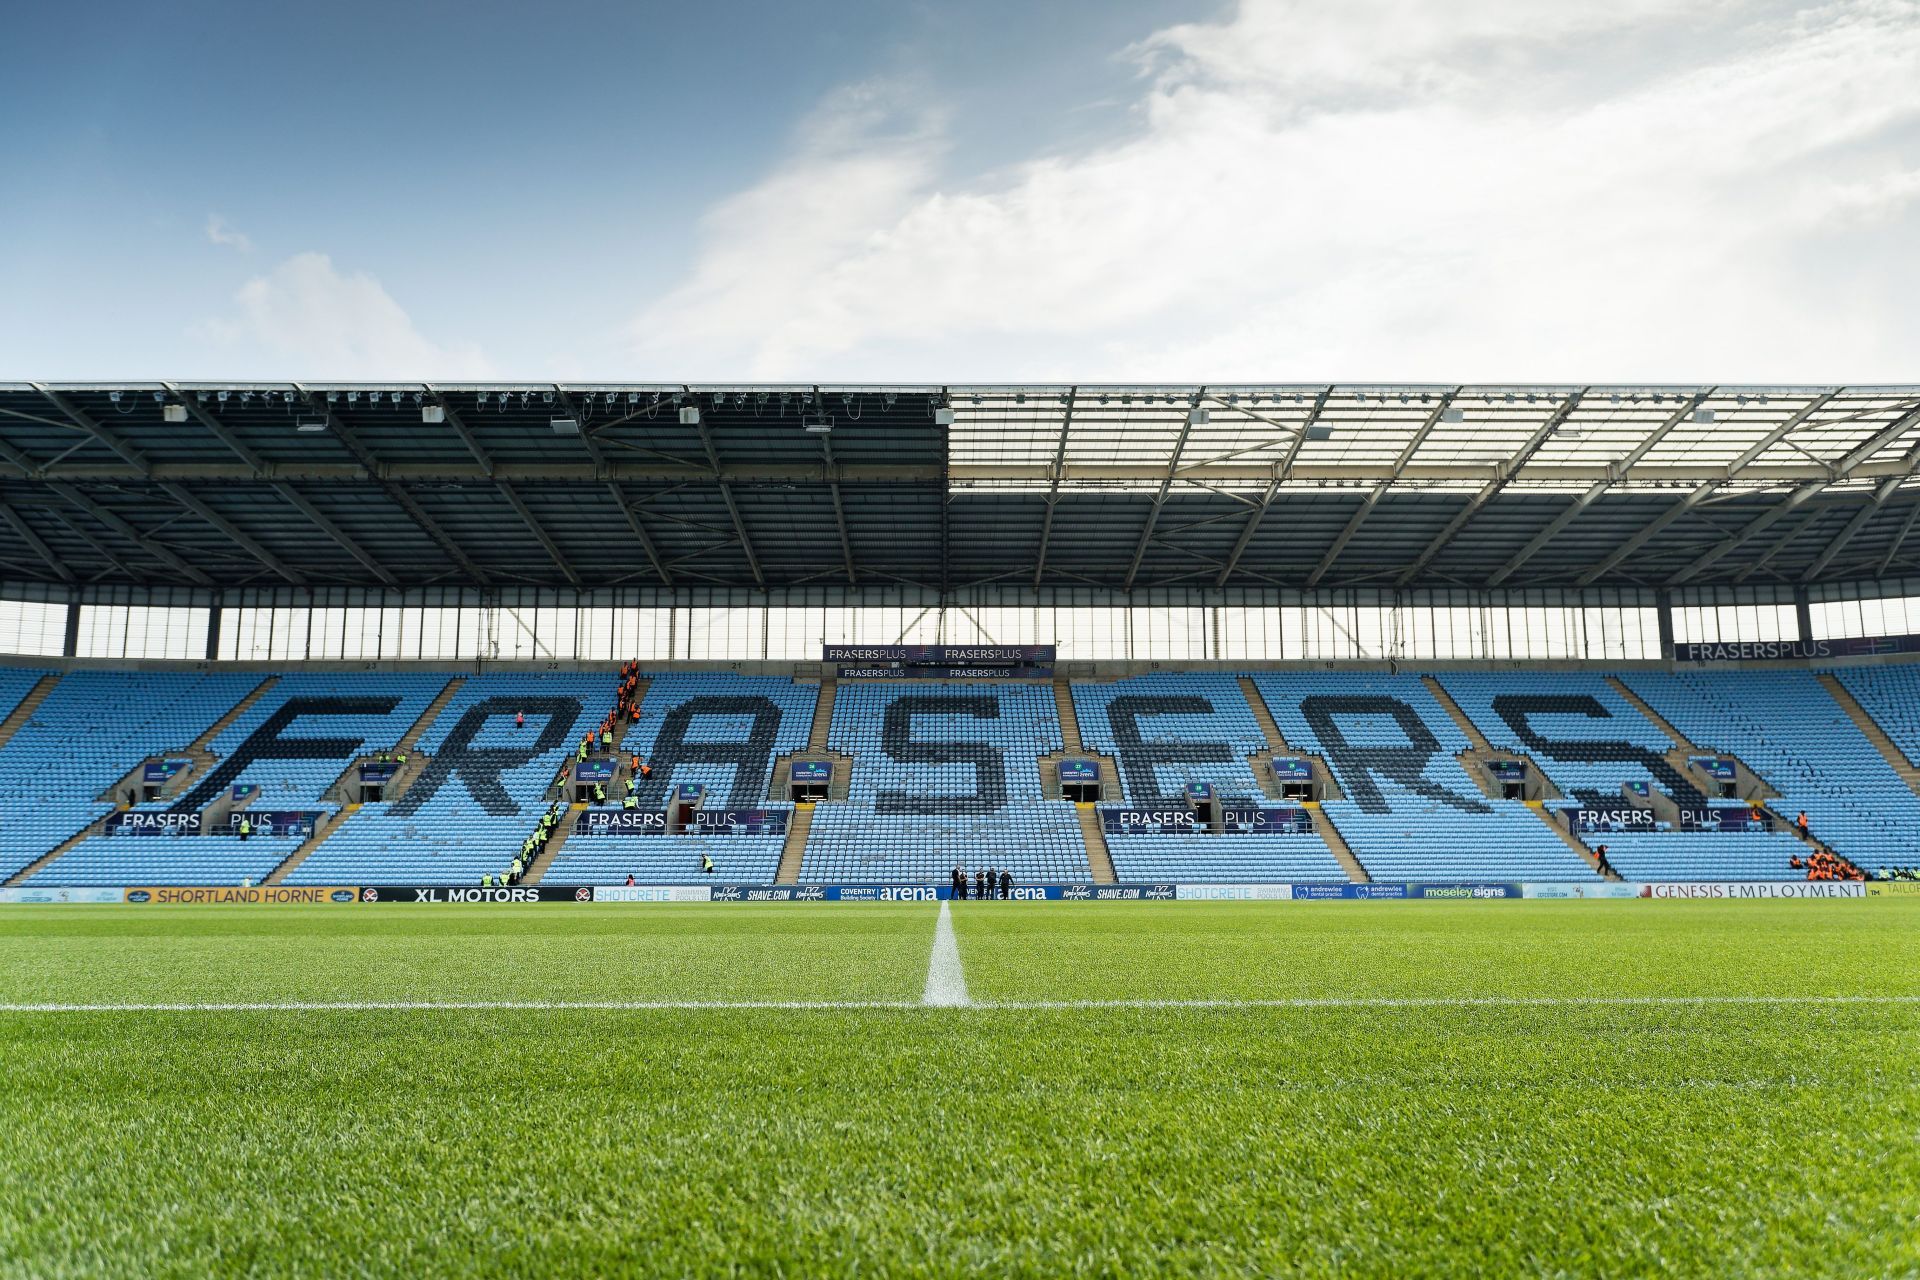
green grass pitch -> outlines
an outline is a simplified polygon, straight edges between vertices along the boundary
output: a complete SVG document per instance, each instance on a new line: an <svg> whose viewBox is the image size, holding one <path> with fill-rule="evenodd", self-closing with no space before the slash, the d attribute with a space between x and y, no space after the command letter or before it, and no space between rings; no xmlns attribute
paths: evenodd
<svg viewBox="0 0 1920 1280"><path fill-rule="evenodd" d="M1860 901L1198 904L954 904L952 916L970 1007L920 1008L938 912L932 905L222 908L10 908L0 918L0 1275L1339 1275L1915 1275L1920 1264L1920 898ZM78 1010L41 1005L238 1004L344 1007ZM534 1007L378 1008L409 1001Z"/></svg>

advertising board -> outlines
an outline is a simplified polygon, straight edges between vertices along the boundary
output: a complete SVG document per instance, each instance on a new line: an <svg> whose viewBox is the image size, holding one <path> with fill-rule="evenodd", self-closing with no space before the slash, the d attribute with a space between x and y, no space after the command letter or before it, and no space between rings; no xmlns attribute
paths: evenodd
<svg viewBox="0 0 1920 1280"><path fill-rule="evenodd" d="M302 886L275 885L246 887L230 886L148 886L127 888L123 892L123 902L133 905L180 906L219 905L297 905L301 906L350 905L357 901L361 891L349 886Z"/></svg>
<svg viewBox="0 0 1920 1280"><path fill-rule="evenodd" d="M1867 885L1861 882L1787 880L1752 882L1668 882L1644 883L1637 886L1637 897L1657 899L1758 899L1781 898L1861 898L1867 896Z"/></svg>
<svg viewBox="0 0 1920 1280"><path fill-rule="evenodd" d="M119 904L123 902L125 890L117 888L60 887L15 887L0 889L0 904L35 905L90 905Z"/></svg>
<svg viewBox="0 0 1920 1280"><path fill-rule="evenodd" d="M679 903L698 902L703 903L711 901L711 889L707 886L615 886L611 887L595 887L592 891L592 900L597 903L646 903L663 902Z"/></svg>
<svg viewBox="0 0 1920 1280"><path fill-rule="evenodd" d="M1293 897L1292 886L1287 884L1182 884L1176 886L1177 898L1181 900L1289 900Z"/></svg>
<svg viewBox="0 0 1920 1280"><path fill-rule="evenodd" d="M536 886L517 885L487 887L409 886L386 886L366 887L359 890L359 900L365 903L492 904L551 902L592 903L595 890L589 887Z"/></svg>
<svg viewBox="0 0 1920 1280"><path fill-rule="evenodd" d="M1523 883L1521 897L1529 899L1631 899L1639 897L1639 884L1612 882L1573 882L1569 883Z"/></svg>

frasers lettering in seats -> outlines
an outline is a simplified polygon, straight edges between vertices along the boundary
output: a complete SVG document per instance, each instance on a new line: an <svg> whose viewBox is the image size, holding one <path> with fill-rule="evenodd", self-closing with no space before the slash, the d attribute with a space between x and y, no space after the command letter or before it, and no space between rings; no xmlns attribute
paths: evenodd
<svg viewBox="0 0 1920 1280"><path fill-rule="evenodd" d="M1655 823L1652 809L1620 808L1616 809L1579 809L1577 820L1583 826L1605 826L1618 823L1624 826L1639 826L1652 827Z"/></svg>
<svg viewBox="0 0 1920 1280"><path fill-rule="evenodd" d="M1121 826L1175 825L1188 826L1194 825L1195 817L1191 810L1175 810L1171 811L1123 811L1120 815Z"/></svg>
<svg viewBox="0 0 1920 1280"><path fill-rule="evenodd" d="M127 812L122 814L119 825L128 829L198 831L201 826L202 815L197 813L149 812Z"/></svg>

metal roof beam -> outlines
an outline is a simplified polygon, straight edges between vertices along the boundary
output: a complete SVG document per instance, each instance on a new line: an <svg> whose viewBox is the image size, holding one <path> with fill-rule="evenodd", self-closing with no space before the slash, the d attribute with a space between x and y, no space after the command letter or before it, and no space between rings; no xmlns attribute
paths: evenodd
<svg viewBox="0 0 1920 1280"><path fill-rule="evenodd" d="M1884 577L1895 562L1920 516L1920 501L1916 501L1909 512L1899 532L1891 541L1885 556L1882 560L1877 571L1877 576Z"/></svg>
<svg viewBox="0 0 1920 1280"><path fill-rule="evenodd" d="M188 413L249 467L257 475L263 474L269 469L265 459L240 441L225 424L201 405L196 397L183 393L174 383L164 382L160 384L183 405Z"/></svg>
<svg viewBox="0 0 1920 1280"><path fill-rule="evenodd" d="M1724 484L1732 481L1750 464L1823 408L1845 388L1835 388L1815 398L1728 464L1723 477L1702 483L1648 524L1643 526L1605 558L1576 579L1576 585L1586 587L1621 564L1671 523L1703 501Z"/></svg>
<svg viewBox="0 0 1920 1280"><path fill-rule="evenodd" d="M75 584L77 580L70 568L50 548L11 505L0 501L0 518L13 528L36 554L42 559L53 573L69 585Z"/></svg>
<svg viewBox="0 0 1920 1280"><path fill-rule="evenodd" d="M1824 486L1817 483L1798 487L1780 503L1766 509L1739 531L1728 536L1667 579L1666 585L1670 587L1683 584L1747 543L1793 511Z"/></svg>
<svg viewBox="0 0 1920 1280"><path fill-rule="evenodd" d="M1033 586L1037 590L1041 584L1049 548L1051 533L1071 427L1077 403L1078 386L1068 388L1061 427L1052 464L1033 578Z"/></svg>
<svg viewBox="0 0 1920 1280"><path fill-rule="evenodd" d="M307 586L306 578L267 549L255 539L180 485L168 483L160 486L174 501L194 514L250 556L293 585Z"/></svg>
<svg viewBox="0 0 1920 1280"><path fill-rule="evenodd" d="M842 551L846 577L849 586L857 586L857 578L848 525L846 519L840 486L836 480L830 480L830 490L837 531ZM823 458L831 470L835 465L830 432L820 436ZM814 389L818 404L818 388Z"/></svg>
<svg viewBox="0 0 1920 1280"><path fill-rule="evenodd" d="M1315 586L1330 569L1355 536L1373 509L1395 481L1400 478L1406 468L1463 388L1457 386L1444 395L1442 402L1436 405L1395 459L1388 476L1378 481L1307 578L1307 587ZM1323 395L1322 401L1332 390L1331 385Z"/></svg>
<svg viewBox="0 0 1920 1280"><path fill-rule="evenodd" d="M1803 519L1786 532L1770 540L1770 545L1759 557L1740 571L1733 579L1735 585L1742 584L1759 572L1789 548L1803 534L1823 517L1822 511L1809 511Z"/></svg>
<svg viewBox="0 0 1920 1280"><path fill-rule="evenodd" d="M143 477L151 475L151 467L144 454L88 415L64 395L41 384L32 384L39 393L73 423L118 454Z"/></svg>
<svg viewBox="0 0 1920 1280"><path fill-rule="evenodd" d="M583 582L557 543L542 525L520 496L508 482L500 481L497 486L524 524L540 543L569 582L576 588L583 587Z"/></svg>
<svg viewBox="0 0 1920 1280"><path fill-rule="evenodd" d="M1900 436L1920 422L1920 407L1916 407L1845 455L1833 468L1830 480L1813 482L1796 488L1783 502L1768 509L1739 531L1724 539L1668 580L1668 585L1679 585L1697 576L1726 556L1737 550L1801 504L1828 486L1846 481L1856 469L1886 444Z"/></svg>
<svg viewBox="0 0 1920 1280"><path fill-rule="evenodd" d="M1832 562L1856 535L1898 489L1908 476L1892 475L1881 481L1868 504L1864 505L1807 569L1800 579L1802 583L1814 581ZM1920 444L1904 455L1903 465L1910 475L1920 464Z"/></svg>
<svg viewBox="0 0 1920 1280"><path fill-rule="evenodd" d="M1619 477L1623 476L1684 420L1690 417L1718 388L1709 387L1699 391L1664 421L1613 468L1614 475L1596 482L1580 495L1512 558L1489 578L1486 585L1490 588L1496 587L1518 570L1562 532L1588 506L1608 491Z"/></svg>
<svg viewBox="0 0 1920 1280"><path fill-rule="evenodd" d="M142 533L117 514L98 505L67 484L54 482L47 487L71 506L87 514L110 531L125 539L132 545L147 551L175 572L200 585L215 586L214 579L148 535Z"/></svg>
<svg viewBox="0 0 1920 1280"><path fill-rule="evenodd" d="M640 520L637 512L629 503L624 492L617 482L608 481L607 488L656 573L667 586L673 586L673 577L662 560L656 544Z"/></svg>
<svg viewBox="0 0 1920 1280"><path fill-rule="evenodd" d="M717 484L733 525L738 541L757 586L765 590L766 581L730 484L723 476L723 469L706 420L706 415L702 412L698 426L698 434L711 466L711 479ZM686 393L692 395L691 388L686 387Z"/></svg>
<svg viewBox="0 0 1920 1280"><path fill-rule="evenodd" d="M1589 388L1582 388L1576 392L1569 393L1557 408L1535 431L1516 454L1502 465L1494 478L1487 482L1428 544L1414 562L1403 571L1395 581L1395 587L1404 587L1426 567L1488 502L1503 489L1511 478L1520 470L1576 409Z"/></svg>
<svg viewBox="0 0 1920 1280"><path fill-rule="evenodd" d="M1241 530L1231 551L1215 579L1215 587L1223 587L1237 567L1242 556L1251 542L1283 483L1291 474L1294 463L1307 438L1309 430L1317 423L1333 390L1331 383L1318 394L1312 408L1298 427L1296 435ZM1448 392L1429 417L1429 425L1416 438L1424 438L1425 431L1451 401L1454 392Z"/></svg>
<svg viewBox="0 0 1920 1280"><path fill-rule="evenodd" d="M276 483L272 486L280 496L299 511L314 525L376 577L389 587L398 588L400 583L396 576L387 569L303 495L286 483Z"/></svg>
<svg viewBox="0 0 1920 1280"><path fill-rule="evenodd" d="M47 514L51 519L91 547L106 562L127 578L137 580L147 576L135 571L92 533L57 510L47 509Z"/></svg>
<svg viewBox="0 0 1920 1280"><path fill-rule="evenodd" d="M490 576L469 558L459 546L445 531L400 485L385 478L381 462L342 419L333 414L327 402L301 384L294 384L314 410L325 418L331 433L352 454L363 469L381 488L444 553L477 584L483 587L492 585Z"/></svg>
<svg viewBox="0 0 1920 1280"><path fill-rule="evenodd" d="M452 427L480 466L484 475L490 479L495 478L496 468L494 461L465 422L462 416L443 395L430 385L423 384L427 392L438 396L447 424Z"/></svg>
<svg viewBox="0 0 1920 1280"><path fill-rule="evenodd" d="M1140 534L1132 560L1122 586L1123 591L1131 591L1149 545L1172 483L1179 469L1180 459L1190 435L1199 403L1208 393L1203 385L1195 391L1189 400L1179 433Z"/></svg>

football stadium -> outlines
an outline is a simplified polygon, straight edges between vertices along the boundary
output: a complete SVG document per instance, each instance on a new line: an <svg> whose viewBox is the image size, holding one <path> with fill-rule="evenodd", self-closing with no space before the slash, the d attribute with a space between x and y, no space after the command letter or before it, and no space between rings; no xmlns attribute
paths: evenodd
<svg viewBox="0 0 1920 1280"><path fill-rule="evenodd" d="M915 385L26 381L0 387L0 1120L0 1266L10 1274L1914 1274L1920 1255L1920 386L1567 384Z"/></svg>

